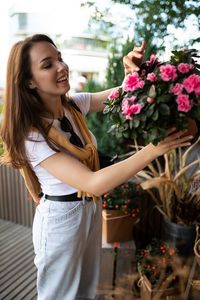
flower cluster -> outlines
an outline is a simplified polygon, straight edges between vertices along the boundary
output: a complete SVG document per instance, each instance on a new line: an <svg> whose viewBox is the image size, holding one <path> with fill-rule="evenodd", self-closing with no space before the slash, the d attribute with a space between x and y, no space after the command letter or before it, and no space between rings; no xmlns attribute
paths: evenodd
<svg viewBox="0 0 200 300"><path fill-rule="evenodd" d="M122 137L128 139L136 139L139 143L144 145L150 142L156 143L166 136L168 128L174 126L180 130L186 130L188 125L188 118L200 121L200 79L197 61L195 61L197 54L196 49L189 50L173 51L169 62L160 62L155 55L151 55L150 59L141 65L140 71L127 75L121 87L112 91L106 102L106 106L104 110L104 114L109 114L111 121L111 127L110 131L118 137Z"/></svg>
<svg viewBox="0 0 200 300"><path fill-rule="evenodd" d="M138 219L139 215L139 201L141 200L142 194L142 190L140 186L132 182L127 182L107 193L103 195L103 209L110 209L121 210L125 213L131 214L134 219Z"/></svg>
<svg viewBox="0 0 200 300"><path fill-rule="evenodd" d="M148 244L146 248L141 250L138 250L136 257L137 262L138 270L141 275L145 275L148 278L152 285L156 285L162 276L163 279L167 279L169 275L172 275L172 281L177 279L175 275L173 277L173 266L172 266L174 258L176 257L177 251L174 247L172 247L168 244L161 241L155 238L150 242L152 243Z"/></svg>

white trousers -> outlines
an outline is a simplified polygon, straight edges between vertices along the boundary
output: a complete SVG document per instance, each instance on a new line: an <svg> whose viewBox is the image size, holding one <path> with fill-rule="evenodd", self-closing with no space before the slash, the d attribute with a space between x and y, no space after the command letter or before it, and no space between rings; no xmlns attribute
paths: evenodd
<svg viewBox="0 0 200 300"><path fill-rule="evenodd" d="M101 212L102 204L100 200L97 203L84 201L72 202L58 202L42 199L40 204L37 206L33 224L33 240L35 255L35 264L38 270L37 275L37 280L38 300L66 300L89 299L94 299L99 279L101 248L101 229L102 217Z"/></svg>

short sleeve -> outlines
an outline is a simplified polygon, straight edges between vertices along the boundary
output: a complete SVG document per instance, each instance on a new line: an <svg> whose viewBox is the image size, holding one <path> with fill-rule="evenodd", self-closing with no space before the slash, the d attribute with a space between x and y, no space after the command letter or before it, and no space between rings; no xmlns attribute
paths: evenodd
<svg viewBox="0 0 200 300"><path fill-rule="evenodd" d="M76 93L71 95L72 98L76 104L80 109L83 115L86 116L88 113L90 109L91 97L91 93Z"/></svg>
<svg viewBox="0 0 200 300"><path fill-rule="evenodd" d="M30 133L28 138L25 142L25 147L27 156L32 167L34 167L41 163L42 161L51 156L57 153L57 152L50 148L44 138L41 134L36 132L31 132L33 133Z"/></svg>

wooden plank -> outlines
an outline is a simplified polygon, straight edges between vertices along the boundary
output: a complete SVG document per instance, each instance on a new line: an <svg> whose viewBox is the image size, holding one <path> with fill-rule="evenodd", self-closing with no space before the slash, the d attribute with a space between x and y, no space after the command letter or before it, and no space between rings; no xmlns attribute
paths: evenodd
<svg viewBox="0 0 200 300"><path fill-rule="evenodd" d="M10 222L6 222L6 224L2 224L1 229L1 233L2 233L9 230L9 228L13 228L13 226Z"/></svg>
<svg viewBox="0 0 200 300"><path fill-rule="evenodd" d="M32 239L30 233L26 232L24 232L26 233L22 236L18 238L17 236L11 240L6 243L5 244L5 248L4 246L0 252L0 254L3 258L4 255L7 255L8 252L13 250L12 249L13 245L15 245L16 249L16 251L19 246L20 248L23 243L25 246L29 244L32 244Z"/></svg>
<svg viewBox="0 0 200 300"><path fill-rule="evenodd" d="M0 235L1 239L0 264L0 300L37 300L36 281L36 268L34 265L34 256L32 240L31 228L26 227L19 225L17 225L11 222L0 220Z"/></svg>
<svg viewBox="0 0 200 300"><path fill-rule="evenodd" d="M18 240L25 237L26 236L31 236L31 232L25 228L15 229L10 228L10 233L9 231L4 234L3 232L2 237L2 239L0 239L1 247L1 249L5 249L9 244L17 242L17 240Z"/></svg>
<svg viewBox="0 0 200 300"><path fill-rule="evenodd" d="M25 275L21 277L16 280L15 283L11 284L9 287L9 289L4 290L1 294L1 299L3 300L7 300L16 299L16 298L21 292L21 291L29 289L29 286L33 281L35 284L36 280L36 276L35 269L33 269L32 272L31 272L27 274L23 274ZM31 288L32 290L32 285Z"/></svg>
<svg viewBox="0 0 200 300"><path fill-rule="evenodd" d="M33 248L33 246L31 242L29 240L29 243L25 246L29 246L27 247L25 247L22 243L20 244L19 242L19 247L16 249L14 249L15 244L13 242L10 246L10 250L14 252L13 255L14 253L14 259L18 259L18 256L21 256L24 252L24 254L26 253ZM1 265L3 265L10 260L10 257L8 256L6 257L5 257ZM1 267L0 265L0 269L1 271ZM17 241L16 244L18 244ZM26 238L25 241L26 243ZM4 254L3 257L5 256Z"/></svg>
<svg viewBox="0 0 200 300"><path fill-rule="evenodd" d="M37 295L37 293L35 289L36 285L36 273L33 273L30 279L30 281L17 296L14 297L15 300L23 300L21 299L29 300L30 298L30 293L34 291L34 294Z"/></svg>
<svg viewBox="0 0 200 300"><path fill-rule="evenodd" d="M25 260L27 261L22 264L18 265L16 268L11 271L6 273L0 280L0 285L2 290L9 286L10 282L14 281L19 277L25 272L27 272L33 267L32 264L32 258L28 259L30 260Z"/></svg>
<svg viewBox="0 0 200 300"><path fill-rule="evenodd" d="M21 300L37 300L37 292L35 287L35 285L31 291L29 291L29 292L26 296L20 299Z"/></svg>
<svg viewBox="0 0 200 300"><path fill-rule="evenodd" d="M0 239L0 243L4 243L4 244L8 241L13 238L18 237L18 235L22 235L25 232L27 232L26 228L20 228L20 229L16 227L7 227L7 229L3 231L1 231Z"/></svg>
<svg viewBox="0 0 200 300"><path fill-rule="evenodd" d="M0 267L0 272L3 272L5 270L11 270L15 267L13 266L17 266L20 261L21 263L26 259L31 256L32 256L31 247L30 247L24 251L23 250L21 254L20 252L18 256L10 257L10 259L5 262L3 262L3 263Z"/></svg>

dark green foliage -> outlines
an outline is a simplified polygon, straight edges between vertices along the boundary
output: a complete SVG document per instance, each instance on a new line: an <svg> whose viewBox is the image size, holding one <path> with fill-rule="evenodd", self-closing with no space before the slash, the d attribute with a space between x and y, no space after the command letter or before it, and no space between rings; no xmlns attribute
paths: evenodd
<svg viewBox="0 0 200 300"><path fill-rule="evenodd" d="M110 51L110 53L107 70L106 77L106 83L108 88L116 87L121 85L123 81L124 77L123 57L124 56L128 54L133 48L134 47L134 43L131 39L127 39L126 43L121 45L119 50L119 45L117 45L117 41L114 41Z"/></svg>
<svg viewBox="0 0 200 300"><path fill-rule="evenodd" d="M184 28L185 26L184 22L188 16L194 16L199 28L200 28L200 17L199 19L200 11L200 5L199 0L188 0L184 1L176 0L138 0L111 0L116 3L120 3L128 5L136 12L137 18L135 27L138 34L139 39L143 38L145 32L145 38L148 38L149 34L154 33L154 39L156 38L160 39L168 34L168 25L173 24L177 28ZM191 43L193 42L192 35L191 37Z"/></svg>
<svg viewBox="0 0 200 300"><path fill-rule="evenodd" d="M134 26L134 38L138 43L145 39L151 47L153 45L160 49L164 46L163 43L163 38L166 36L171 34L168 30L168 25L173 25L177 28L187 28L185 22L189 17L193 16L192 23L196 24L197 28L200 28L200 4L199 0L184 0L186 1L178 0L112 0L113 3L120 3L128 6L134 10L136 16L136 20L132 21L127 18L127 24L130 24L130 26ZM112 24L108 17L109 11L103 10L98 8L98 4L94 1L87 2L91 3L86 5L95 7L92 19L94 24L96 24L96 28L101 29L106 33L106 32L113 36L117 25ZM194 38L191 34L191 38L186 46L191 45L199 41L199 38ZM176 36L174 35L173 48L177 42L176 41Z"/></svg>
<svg viewBox="0 0 200 300"><path fill-rule="evenodd" d="M177 250L173 248L171 248L168 244L161 241L156 238L152 239L151 243L147 245L146 249L138 249L136 254L136 258L138 270L142 277L143 276L145 275L154 287L155 287L158 282L159 282L161 278L163 281L168 278L172 273L173 275L173 269L174 257L176 254ZM175 275L172 279L172 283L178 279Z"/></svg>
<svg viewBox="0 0 200 300"><path fill-rule="evenodd" d="M101 112L97 113L93 113L87 116L86 120L89 127L92 132L95 136L97 140L98 146L99 151L100 151L105 154L110 155L120 154L124 152L121 146L121 141L119 140L107 133L109 128L108 116L103 115L103 114L104 113ZM93 80L89 80L84 90L86 92L96 92L101 91L106 89L106 87L101 85L97 83Z"/></svg>
<svg viewBox="0 0 200 300"><path fill-rule="evenodd" d="M106 209L117 210L119 209L126 213L132 214L134 218L138 218L139 216L139 204L142 198L143 196L144 198L144 193L141 188L140 185L133 182L128 182L124 184L103 195L103 208Z"/></svg>

